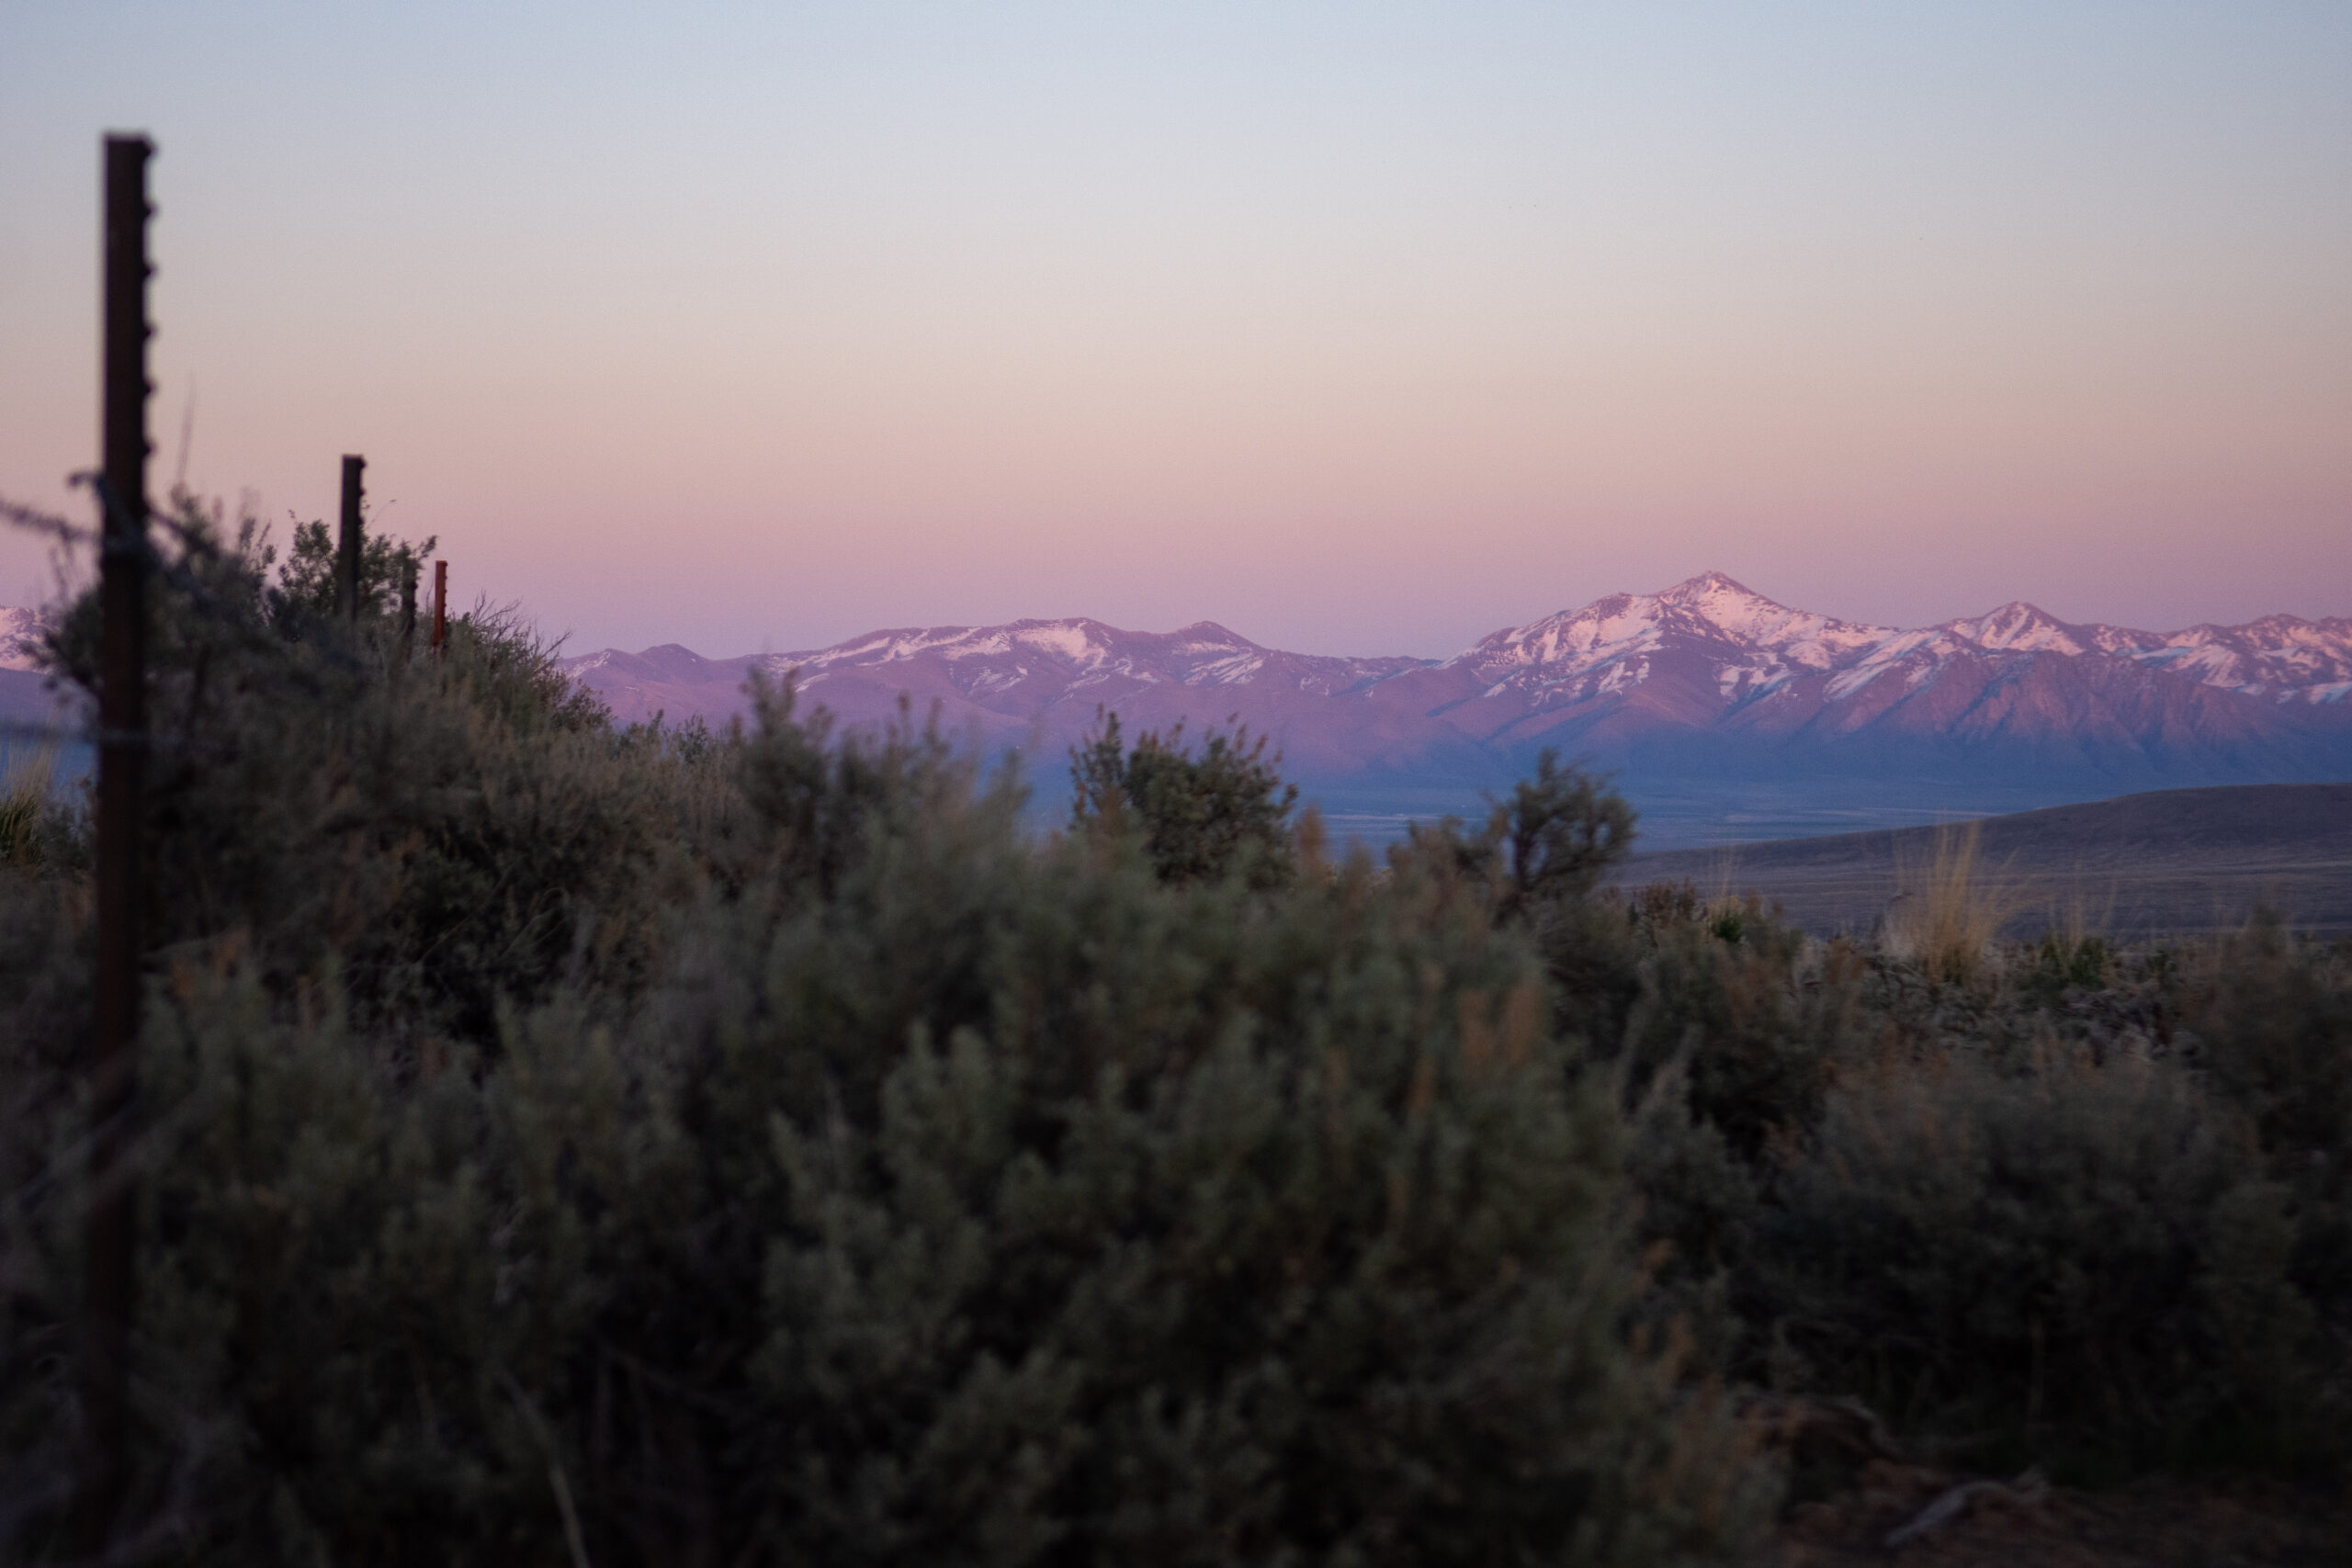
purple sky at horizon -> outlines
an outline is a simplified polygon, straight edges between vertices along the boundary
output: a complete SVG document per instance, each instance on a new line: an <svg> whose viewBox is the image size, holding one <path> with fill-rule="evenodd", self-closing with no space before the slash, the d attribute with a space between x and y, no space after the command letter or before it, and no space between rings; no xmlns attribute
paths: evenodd
<svg viewBox="0 0 2352 1568"><path fill-rule="evenodd" d="M2352 6L2318 0L1863 5L1237 4L293 4L0 0L0 496L82 514L62 479L94 458L97 139L108 128L154 134L157 489L170 481L189 423L188 481L275 520L331 514L340 453L366 452L379 527L441 536L460 594L515 599L579 649L678 641L712 655L819 647L873 628L1083 615L1144 630L1213 619L1264 644L1313 652L1446 656L1497 627L1716 569L1781 602L1862 622L1920 626L2024 597L2062 617L2152 627L2352 609ZM0 604L40 597L51 578L39 545L0 536Z"/></svg>

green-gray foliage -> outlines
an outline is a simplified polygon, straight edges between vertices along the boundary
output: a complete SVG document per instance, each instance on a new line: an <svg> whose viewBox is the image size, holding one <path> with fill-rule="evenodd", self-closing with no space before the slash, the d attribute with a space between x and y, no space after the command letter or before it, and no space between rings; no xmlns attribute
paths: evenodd
<svg viewBox="0 0 2352 1568"><path fill-rule="evenodd" d="M458 617L446 660L404 646L389 606L371 604L354 637L331 620L288 637L268 554L249 518L234 535L192 506L178 520L183 547L167 561L152 597L148 850L151 941L160 947L233 938L275 990L314 977L332 955L358 1018L396 1021L406 1032L488 1037L497 999L535 1000L569 970L625 985L648 964L653 913L643 886L661 868L687 768L656 748L638 757L556 666L554 650L493 611ZM96 681L96 623L86 600L62 620L53 652L61 671L86 684Z"/></svg>
<svg viewBox="0 0 2352 1568"><path fill-rule="evenodd" d="M335 613L337 595L335 574L339 550L336 536L322 521L297 523L270 599L275 620L289 631L314 625ZM400 612L405 592L413 584L421 595L428 590L420 581L423 567L439 542L435 536L413 544L375 530L363 531L359 576L362 614L386 616Z"/></svg>
<svg viewBox="0 0 2352 1568"><path fill-rule="evenodd" d="M1261 888L1284 881L1293 873L1289 816L1299 791L1281 779L1261 736L1253 740L1238 727L1230 735L1212 729L1196 753L1186 746L1181 721L1164 736L1148 731L1127 749L1116 713L1102 713L1093 734L1071 752L1074 829L1102 834L1136 833L1155 870L1166 881L1182 884L1238 876Z"/></svg>
<svg viewBox="0 0 2352 1568"><path fill-rule="evenodd" d="M1631 1167L1645 1201L1645 1234L1671 1245L1660 1288L1692 1313L1720 1295L1736 1313L1731 1363L1750 1379L1868 1397L1917 1441L1966 1461L2021 1465L2030 1456L2086 1477L2187 1462L2339 1464L2352 1387L2352 1302L2336 1095L2343 1082L2347 985L2341 953L2289 939L2267 919L2205 953L2120 954L2087 939L2014 952L1964 987L1943 983L1917 962L1838 943L1803 943L1758 908L1654 887L1628 901L1619 922L1589 919L1549 951L1555 972L1592 976L1584 1016L1604 1018L1629 964L1639 991L1623 1011L1622 1063L1638 1115Z"/></svg>
<svg viewBox="0 0 2352 1568"><path fill-rule="evenodd" d="M1454 818L1413 829L1409 848L1416 856L1449 860L1467 877L1482 886L1498 919L1539 925L1569 915L1631 850L1635 817L1626 802L1584 768L1562 763L1554 750L1541 752L1533 776L1516 784L1509 797L1492 803L1487 820L1471 831Z"/></svg>
<svg viewBox="0 0 2352 1568"><path fill-rule="evenodd" d="M1758 1269L1789 1337L1835 1384L1860 1388L1892 1415L2016 1453L2038 1451L2097 1469L2292 1448L2316 1319L2287 1275L2294 1232L2286 1190L2261 1178L2249 1129L2177 1066L2128 1053L2098 1060L2081 1046L2052 1045L2020 1071L1960 1053L1860 1072L1833 1090L1810 1145L1781 1172Z"/></svg>
<svg viewBox="0 0 2352 1568"><path fill-rule="evenodd" d="M1984 1463L2036 1458L2111 1473L2160 1463L2338 1461L2352 1395L2352 964L2267 921L2211 949L2119 950L2085 936L1988 958L1963 982L1871 945L1811 942L1755 901L1600 889L1634 828L1622 798L1550 756L1479 824L1424 827L1386 859L1332 862L1258 739L1121 736L1114 715L1074 757L1070 830L1027 832L1021 780L991 776L906 708L878 733L840 733L786 686L754 685L748 726L616 728L511 614L461 616L445 660L406 645L380 592L351 628L318 614L317 536L281 570L254 529L184 504L154 599L149 986L136 1348L138 1551L200 1562L1327 1563L1720 1561L1749 1549L1776 1483L1723 1382L1875 1400L1910 1441ZM74 1441L90 908L85 820L26 802L0 839L0 1561L56 1561ZM86 598L58 620L56 668L87 682L96 623Z"/></svg>
<svg viewBox="0 0 2352 1568"><path fill-rule="evenodd" d="M2296 1223L2292 1277L2314 1300L2335 1306L2331 1329L2339 1347L2352 1345L2352 944L2295 942L2277 916L2265 911L2241 933L2223 942L2193 978L2194 989L2184 1004L2187 1053L2222 1096L2252 1122L2268 1176L2290 1194Z"/></svg>
<svg viewBox="0 0 2352 1568"><path fill-rule="evenodd" d="M1280 830L1288 801L1254 747L1152 748L1135 795L1193 837L1024 833L1017 780L985 780L930 728L836 737L786 691L756 691L756 723L729 736L613 728L577 700L522 627L471 616L442 664L402 652L380 607L348 632L276 617L266 556L196 519L158 594L157 727L172 737L150 821L157 941L142 1059L135 1517L150 1551L203 1562L1670 1562L1716 1559L1752 1541L1773 1475L1644 1301L1614 1087L1551 1027L1536 949L1448 863L1328 866ZM14 1560L54 1559L73 1434L79 1182L73 1033L87 1009L85 904L62 864L5 885L0 1324L0 1540ZM86 610L58 640L64 668L87 672Z"/></svg>

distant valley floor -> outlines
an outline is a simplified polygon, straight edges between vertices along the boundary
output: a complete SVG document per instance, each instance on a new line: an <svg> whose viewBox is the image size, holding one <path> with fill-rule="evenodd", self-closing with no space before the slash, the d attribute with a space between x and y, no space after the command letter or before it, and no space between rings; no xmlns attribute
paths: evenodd
<svg viewBox="0 0 2352 1568"><path fill-rule="evenodd" d="M2251 785L2172 790L1984 818L1977 825L1977 872L2010 915L2013 934L2074 924L2122 936L2206 933L2235 928L2262 902L2284 912L2297 930L2330 934L2352 933L2352 783ZM1614 879L1621 886L1689 880L1705 894L1758 894L1804 928L1821 934L1867 933L1881 922L1898 896L1916 896L1938 852L1939 836L1966 830L1959 828L1912 828L1636 853Z"/></svg>
<svg viewBox="0 0 2352 1568"><path fill-rule="evenodd" d="M1723 776L1663 779L1623 776L1603 766L1599 773L1637 810L1637 844L1644 852L1715 849L1760 841L1955 823L2108 795L2111 790L2066 790L2062 784L2030 787L1910 778L1818 778L1778 781ZM1484 790L1475 786L1366 789L1340 782L1303 781L1303 799L1318 807L1334 844L1359 840L1376 852L1407 836L1410 823L1453 815L1473 823L1483 820L1496 796L1509 794L1509 783L1500 780Z"/></svg>

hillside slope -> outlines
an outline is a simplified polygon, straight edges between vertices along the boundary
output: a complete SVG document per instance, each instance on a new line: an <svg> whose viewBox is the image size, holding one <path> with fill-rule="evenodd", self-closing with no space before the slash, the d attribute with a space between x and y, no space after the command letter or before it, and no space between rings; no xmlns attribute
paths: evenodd
<svg viewBox="0 0 2352 1568"><path fill-rule="evenodd" d="M2120 935L2202 932L2234 928L2262 901L2286 913L2299 930L2352 933L2352 783L2205 788L2158 792L1984 818L1975 826L1979 868L2018 933L2073 922ZM1621 886L1688 879L1705 894L1759 894L1818 933L1867 932L1883 918L1898 895L1916 896L1942 843L1965 828L1917 828L1635 855L1615 879Z"/></svg>

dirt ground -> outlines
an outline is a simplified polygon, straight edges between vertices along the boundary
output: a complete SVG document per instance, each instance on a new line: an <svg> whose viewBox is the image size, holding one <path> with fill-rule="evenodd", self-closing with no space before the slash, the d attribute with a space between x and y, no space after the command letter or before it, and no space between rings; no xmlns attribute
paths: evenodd
<svg viewBox="0 0 2352 1568"><path fill-rule="evenodd" d="M1844 1568L1863 1563L1917 1568L2352 1568L2352 1478L2303 1487L2261 1478L2202 1477L2188 1481L2144 1482L2115 1491L2086 1492L2041 1486L2035 1478L1985 1483L1883 1459L1866 1464L1851 1487L1826 1501L1799 1504L1790 1510L1776 1536L1773 1561L1786 1568ZM1914 1524L1940 1502L1949 1517L1923 1530ZM1888 1543L1909 1526L1908 1538Z"/></svg>

